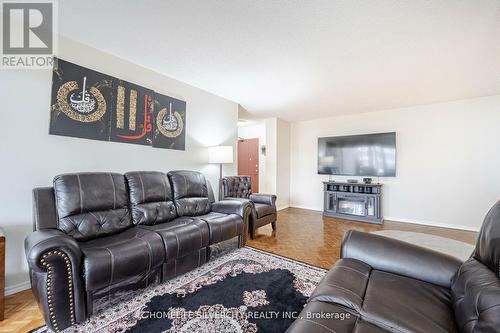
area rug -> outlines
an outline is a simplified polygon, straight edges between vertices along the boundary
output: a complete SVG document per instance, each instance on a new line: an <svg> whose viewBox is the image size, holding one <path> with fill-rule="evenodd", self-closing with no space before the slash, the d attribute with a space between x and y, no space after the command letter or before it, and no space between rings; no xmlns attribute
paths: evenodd
<svg viewBox="0 0 500 333"><path fill-rule="evenodd" d="M414 232L390 230L383 230L381 231L374 231L372 233L392 238L424 247L453 256L464 261L470 257L474 249L473 245L459 241L443 237L427 234Z"/></svg>
<svg viewBox="0 0 500 333"><path fill-rule="evenodd" d="M95 315L82 324L66 329L64 333L75 332L187 332L191 333L200 332L206 333L213 332L284 332L297 317L312 292L327 271L279 256L246 247L220 256L199 268L165 283L139 291L132 295L129 300ZM40 333L48 331L46 327L42 327L32 332Z"/></svg>

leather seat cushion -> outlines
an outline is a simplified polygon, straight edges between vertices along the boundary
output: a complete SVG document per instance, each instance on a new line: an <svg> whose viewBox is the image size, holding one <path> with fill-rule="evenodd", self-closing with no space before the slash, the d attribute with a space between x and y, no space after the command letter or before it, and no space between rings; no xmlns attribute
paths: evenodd
<svg viewBox="0 0 500 333"><path fill-rule="evenodd" d="M361 314L364 320L374 325L390 331L431 332L452 332L456 331L455 321L452 307L450 290L426 282L372 269L369 265L354 259L341 259L325 276L310 297L310 301L321 301L346 307L357 313Z"/></svg>
<svg viewBox="0 0 500 333"><path fill-rule="evenodd" d="M310 301L289 328L286 333L330 333L334 332L339 333L386 333L387 331L361 319L357 313L338 305L319 301Z"/></svg>
<svg viewBox="0 0 500 333"><path fill-rule="evenodd" d="M210 235L210 244L214 244L222 241L230 239L239 235L243 233L243 219L239 216L235 214L225 214L214 212L210 212L210 213L197 217L198 219L202 219L208 224Z"/></svg>
<svg viewBox="0 0 500 333"><path fill-rule="evenodd" d="M259 218L276 213L276 208L270 205L258 203L254 203L255 209L257 214L257 218Z"/></svg>
<svg viewBox="0 0 500 333"><path fill-rule="evenodd" d="M164 246L161 238L157 233L134 227L118 234L80 243L80 247L83 253L84 281L86 290L96 290L125 281L132 281L144 277L164 262L165 255Z"/></svg>
<svg viewBox="0 0 500 333"><path fill-rule="evenodd" d="M418 333L439 332L457 332L451 300L450 290L445 288L421 281L381 271L372 270L367 286L361 313L364 319L378 326L393 330Z"/></svg>
<svg viewBox="0 0 500 333"><path fill-rule="evenodd" d="M181 217L170 222L148 226L140 226L140 227L159 234L164 244L165 258L168 260L179 258L199 250L209 245L209 229L207 223L201 220L185 217Z"/></svg>

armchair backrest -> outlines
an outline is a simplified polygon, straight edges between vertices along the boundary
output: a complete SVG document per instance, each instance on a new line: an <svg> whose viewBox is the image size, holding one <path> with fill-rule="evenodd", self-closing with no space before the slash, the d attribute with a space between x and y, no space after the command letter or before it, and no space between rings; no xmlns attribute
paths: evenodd
<svg viewBox="0 0 500 333"><path fill-rule="evenodd" d="M222 184L223 198L231 197L236 198L248 198L252 194L251 183L251 176L229 176L222 179Z"/></svg>
<svg viewBox="0 0 500 333"><path fill-rule="evenodd" d="M85 241L113 234L133 226L128 207L128 195L124 176L116 173L76 173L55 176L53 183L57 215L58 219L57 228L63 231L77 240Z"/></svg>
<svg viewBox="0 0 500 333"><path fill-rule="evenodd" d="M461 333L469 333L496 332L500 326L500 200L491 209L485 219L481 228L473 255L461 266L452 283L452 300L458 327Z"/></svg>

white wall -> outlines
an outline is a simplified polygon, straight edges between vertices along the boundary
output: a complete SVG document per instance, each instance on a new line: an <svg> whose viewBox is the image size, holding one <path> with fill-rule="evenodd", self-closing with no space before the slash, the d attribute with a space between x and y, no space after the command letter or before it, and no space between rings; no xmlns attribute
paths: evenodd
<svg viewBox="0 0 500 333"><path fill-rule="evenodd" d="M261 153L261 146L266 145L266 127L264 122L257 122L246 125L242 125L238 126L238 138L246 139L259 138L259 192L263 193L268 192L266 185L267 174L266 173L266 156Z"/></svg>
<svg viewBox="0 0 500 333"><path fill-rule="evenodd" d="M265 119L266 131L266 182L267 193L278 195L276 204L278 210L289 207L290 187L290 124L282 119L276 118Z"/></svg>
<svg viewBox="0 0 500 333"><path fill-rule="evenodd" d="M59 46L61 58L144 86L165 94L185 100L187 104L186 151L156 149L146 146L90 140L48 135L50 98L52 76L50 71L33 70L21 71L0 71L0 99L1 103L0 120L2 126L0 152L1 159L2 189L0 193L0 226L5 229L7 238L6 277L7 293L27 287L28 277L23 245L24 238L32 230L32 206L31 191L33 187L50 185L53 177L59 173L83 171L107 171L124 172L134 170L154 170L167 171L175 169L190 169L204 172L217 191L218 177L218 165L207 165L207 151L205 147L219 144L234 145L237 137L237 104L100 51L66 39L60 39ZM225 165L225 173L235 174L235 165Z"/></svg>
<svg viewBox="0 0 500 333"><path fill-rule="evenodd" d="M277 202L276 204L278 209L283 209L290 206L290 134L290 123L278 118L277 121L277 171L276 175L277 183L277 187L276 191L277 197Z"/></svg>
<svg viewBox="0 0 500 333"><path fill-rule="evenodd" d="M320 119L293 123L291 127L291 206L322 210L322 182L329 177L317 175L317 137L372 133L393 131L397 132L397 176L393 178L381 178L384 188L384 213L385 219L474 230L479 228L487 211L500 197L500 95L488 97L384 111ZM334 179L341 180L354 177L341 177L335 176Z"/></svg>

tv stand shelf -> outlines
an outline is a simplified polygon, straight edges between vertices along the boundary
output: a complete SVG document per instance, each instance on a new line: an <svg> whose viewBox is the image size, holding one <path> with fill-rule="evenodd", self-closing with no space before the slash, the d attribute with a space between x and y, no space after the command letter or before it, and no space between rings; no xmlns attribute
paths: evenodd
<svg viewBox="0 0 500 333"><path fill-rule="evenodd" d="M329 181L324 183L324 208L323 215L345 219L379 224L383 224L382 205L382 184L376 184L354 183Z"/></svg>

